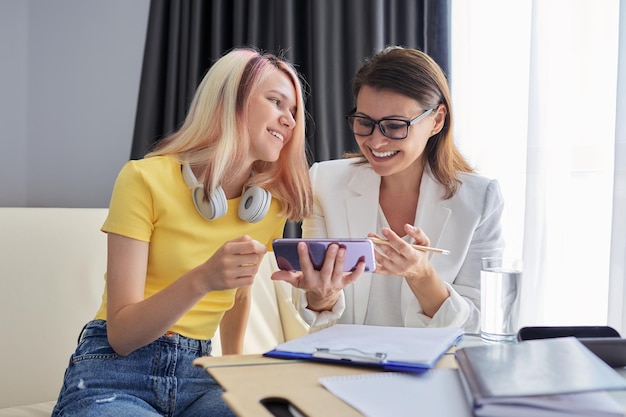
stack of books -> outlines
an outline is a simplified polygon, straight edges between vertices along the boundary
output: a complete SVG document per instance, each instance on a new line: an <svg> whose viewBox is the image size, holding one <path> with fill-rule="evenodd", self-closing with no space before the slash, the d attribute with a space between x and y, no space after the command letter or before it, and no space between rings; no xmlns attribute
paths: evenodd
<svg viewBox="0 0 626 417"><path fill-rule="evenodd" d="M624 416L624 409L608 394L608 390L626 390L626 380L618 373L590 351L575 337L558 338L531 340L513 344L499 344L467 347L460 349L455 353L461 375L474 415L478 417L497 416L543 417L570 416L600 416L605 417Z"/></svg>

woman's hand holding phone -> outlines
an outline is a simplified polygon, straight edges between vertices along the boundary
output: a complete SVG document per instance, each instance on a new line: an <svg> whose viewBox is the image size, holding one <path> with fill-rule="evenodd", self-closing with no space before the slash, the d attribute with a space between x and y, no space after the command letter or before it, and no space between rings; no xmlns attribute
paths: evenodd
<svg viewBox="0 0 626 417"><path fill-rule="evenodd" d="M272 279L285 281L298 288L307 291L308 309L315 311L331 310L339 298L341 290L361 276L366 267L365 259L348 268L351 264L346 265L347 253L350 248L345 245L343 241L335 240L330 242L322 241L325 246L323 260L320 264L318 258L312 259L310 248L312 243L320 243L320 240L313 240L299 239L298 241L286 242L280 239L275 241L274 248L277 262L285 268L272 274ZM293 257L285 248L279 249L282 244L296 248L298 270L294 267L295 263ZM291 258L287 265L281 257ZM346 268L350 271L345 273Z"/></svg>

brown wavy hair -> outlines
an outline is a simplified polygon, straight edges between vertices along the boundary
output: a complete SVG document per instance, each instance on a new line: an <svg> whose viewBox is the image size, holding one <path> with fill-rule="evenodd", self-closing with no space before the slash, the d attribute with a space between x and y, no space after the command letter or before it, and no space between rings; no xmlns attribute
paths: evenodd
<svg viewBox="0 0 626 417"><path fill-rule="evenodd" d="M353 80L352 88L355 99L363 86L396 92L413 99L420 103L425 109L434 108L441 105L445 106L446 112L443 128L429 139L424 151L425 159L428 163L435 179L445 187L444 199L450 199L456 192L460 184L457 173L462 172L475 172L461 154L454 142L452 135L452 112L451 97L446 76L439 66L432 58L422 51L396 46L392 46L384 49L366 60L357 72ZM360 158L357 164L366 162L364 155L358 152L346 154L345 157L356 157Z"/></svg>

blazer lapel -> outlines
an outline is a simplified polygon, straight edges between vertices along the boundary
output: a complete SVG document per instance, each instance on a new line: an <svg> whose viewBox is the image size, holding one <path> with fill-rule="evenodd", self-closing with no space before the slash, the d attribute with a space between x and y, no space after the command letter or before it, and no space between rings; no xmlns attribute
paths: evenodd
<svg viewBox="0 0 626 417"><path fill-rule="evenodd" d="M421 228L429 238L431 246L437 246L440 240L446 225L451 215L451 210L442 198L444 191L443 187L438 183L433 178L429 168L425 168L420 187L420 194L415 222L415 226Z"/></svg>
<svg viewBox="0 0 626 417"><path fill-rule="evenodd" d="M367 234L376 230L377 219L379 207L378 199L379 201L380 178L371 168L369 165L360 165L355 169L354 174L348 184L348 188L353 196L346 199L347 221L350 236L354 238L361 237L366 238ZM355 323L362 324L365 320L367 301L369 297L371 282L371 273L364 273L352 286L351 294L346 291L346 297L353 297L352 304L354 307L353 315Z"/></svg>
<svg viewBox="0 0 626 417"><path fill-rule="evenodd" d="M429 166L425 168L420 187L420 195L418 203L417 212L414 226L421 228L430 240L431 246L437 247L442 236L446 225L452 213L451 209L447 205L446 200L442 199L444 191L443 187L433 179ZM410 305L417 302L413 293L406 281L404 279L401 294L401 309L405 315ZM429 255L432 265L436 269L439 262L440 256L434 257L432 253Z"/></svg>
<svg viewBox="0 0 626 417"><path fill-rule="evenodd" d="M352 177L348 184L351 196L346 199L346 220L350 237L366 237L368 233L376 230L379 204L380 177L373 171L369 165L361 165L356 168ZM429 238L432 246L437 246L440 240L451 214L451 210L442 198L444 190L433 178L428 166L424 173L420 187L420 195L415 222L415 226L421 228ZM371 283L371 273L366 273L351 286L345 289L345 297L352 297L354 323L364 324ZM409 304L416 302L415 297L404 280L401 297L401 305L403 312L407 311ZM433 258L431 253L431 263L437 264L438 258Z"/></svg>

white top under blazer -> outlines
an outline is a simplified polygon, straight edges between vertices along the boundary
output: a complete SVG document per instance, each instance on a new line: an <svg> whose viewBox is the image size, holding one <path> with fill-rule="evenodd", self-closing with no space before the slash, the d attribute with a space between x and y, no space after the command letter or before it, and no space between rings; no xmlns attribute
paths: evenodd
<svg viewBox="0 0 626 417"><path fill-rule="evenodd" d="M394 302L395 308L399 308L402 325L408 327L462 327L467 332L478 332L480 324L480 270L482 257L501 255L504 249L501 221L503 209L503 201L498 182L476 174L460 173L461 186L451 199L443 200L444 187L433 178L430 168L426 166L421 182L419 199L414 226L422 229L430 239L431 245L449 250L450 255L429 254L431 263L450 291L450 295L432 318L425 315L417 299L404 279L401 284L400 299ZM378 232L380 226L379 209L379 193L381 177L375 173L369 164L354 165L355 159L342 159L315 163L310 169L314 198L313 214L302 222L302 237L360 238L367 237L369 232ZM344 289L342 296L332 311L317 313L306 308L307 303L305 293L295 288L293 300L303 319L312 327L326 327L336 322L358 324L366 324L372 281L376 274L364 273L357 281Z"/></svg>

